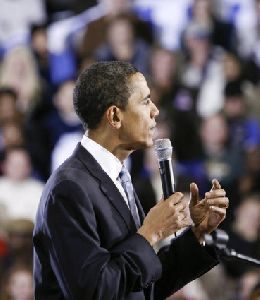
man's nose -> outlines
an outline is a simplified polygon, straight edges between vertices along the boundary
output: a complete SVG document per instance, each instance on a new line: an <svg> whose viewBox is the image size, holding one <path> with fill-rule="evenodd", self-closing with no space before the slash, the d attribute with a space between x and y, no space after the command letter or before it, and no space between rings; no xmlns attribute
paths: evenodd
<svg viewBox="0 0 260 300"><path fill-rule="evenodd" d="M151 117L157 117L159 114L159 110L156 105L152 102L151 113Z"/></svg>

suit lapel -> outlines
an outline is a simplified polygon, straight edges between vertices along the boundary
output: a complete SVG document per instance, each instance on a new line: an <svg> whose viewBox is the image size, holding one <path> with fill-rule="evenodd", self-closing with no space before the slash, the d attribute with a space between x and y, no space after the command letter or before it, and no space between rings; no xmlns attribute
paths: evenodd
<svg viewBox="0 0 260 300"><path fill-rule="evenodd" d="M135 224L132 216L121 194L110 177L106 174L98 163L90 153L79 143L74 151L73 156L76 156L83 164L88 170L94 178L95 177L99 182L101 190L106 197L117 211L131 232L135 232L136 230Z"/></svg>

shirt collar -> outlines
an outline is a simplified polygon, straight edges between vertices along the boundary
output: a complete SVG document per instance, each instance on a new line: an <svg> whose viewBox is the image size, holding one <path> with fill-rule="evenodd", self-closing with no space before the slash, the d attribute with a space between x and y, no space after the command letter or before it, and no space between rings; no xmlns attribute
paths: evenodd
<svg viewBox="0 0 260 300"><path fill-rule="evenodd" d="M100 165L101 167L113 181L116 181L122 168L122 164L119 159L115 156L109 151L108 150L85 135L83 135L81 142L81 144L96 160Z"/></svg>

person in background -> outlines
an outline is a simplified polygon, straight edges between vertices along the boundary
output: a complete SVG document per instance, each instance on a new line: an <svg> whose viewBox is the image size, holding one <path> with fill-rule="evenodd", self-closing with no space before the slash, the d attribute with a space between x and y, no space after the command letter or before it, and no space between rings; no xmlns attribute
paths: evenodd
<svg viewBox="0 0 260 300"><path fill-rule="evenodd" d="M3 171L4 165L5 153L8 148L19 146L23 146L25 143L25 139L23 127L22 128L21 124L14 120L8 120L10 121L5 121L1 126L0 138L1 142L0 147L0 174L3 175L4 171L4 169Z"/></svg>
<svg viewBox="0 0 260 300"><path fill-rule="evenodd" d="M2 280L5 275L16 266L26 266L32 269L32 234L34 226L34 223L30 220L22 218L16 218L18 219L13 219L5 222L4 226L5 234L6 251L5 254L1 256L0 261L0 279Z"/></svg>
<svg viewBox="0 0 260 300"><path fill-rule="evenodd" d="M32 269L27 266L16 266L9 270L9 271L5 276L4 283L2 289L2 293L1 300L33 300L33 286L32 273Z"/></svg>
<svg viewBox="0 0 260 300"><path fill-rule="evenodd" d="M260 176L260 147L250 149L246 151L245 155L244 164L244 171L239 181L239 188L242 195L244 195L252 193L260 193L260 184L259 180Z"/></svg>
<svg viewBox="0 0 260 300"><path fill-rule="evenodd" d="M73 90L75 86L75 80L69 80L60 84L53 98L53 102L54 108L46 115L42 121L44 129L49 137L48 139L50 143L50 146L51 152L63 133L82 132L82 126L80 121L74 110L73 105Z"/></svg>
<svg viewBox="0 0 260 300"><path fill-rule="evenodd" d="M259 296L259 288L257 292L257 283L258 285L260 280L260 275L259 268L256 268L252 267L246 272L241 277L238 283L238 290L235 294L232 300L249 300L253 299L256 300L260 299L255 295L258 293Z"/></svg>
<svg viewBox="0 0 260 300"><path fill-rule="evenodd" d="M47 106L39 111L35 111L30 120L26 124L26 134L28 147L33 163L41 180L46 181L50 174L52 169L52 153L57 144L64 134L71 133L81 133L83 132L81 123L73 108L73 90L75 83L73 79L62 82L57 88L55 93L51 99L51 103Z"/></svg>
<svg viewBox="0 0 260 300"><path fill-rule="evenodd" d="M39 99L42 91L41 80L37 69L37 65L31 50L29 46L20 45L10 49L3 58L2 63L0 74L0 85L6 85L12 87L16 91L17 95L17 107L19 111L25 114L29 114L28 113Z"/></svg>
<svg viewBox="0 0 260 300"><path fill-rule="evenodd" d="M105 14L101 17L89 23L84 30L83 35L81 42L79 46L79 55L85 66L88 65L87 61L92 61L93 53L106 41L106 33L107 27L113 18L122 14L127 15L131 25L134 29L134 34L145 41L150 44L153 42L153 35L149 24L137 16L132 9L131 1L123 0L102 0L101 2L105 9Z"/></svg>
<svg viewBox="0 0 260 300"><path fill-rule="evenodd" d="M0 128L3 123L9 121L14 121L21 122L22 118L21 112L20 114L18 110L16 102L17 102L17 95L14 89L10 87L6 86L1 86L0 89Z"/></svg>
<svg viewBox="0 0 260 300"><path fill-rule="evenodd" d="M3 165L3 175L0 179L0 203L5 212L5 217L7 220L17 218L26 218L34 222L37 208L43 187L42 182L32 177L32 167L30 157L27 150L22 146L16 146L6 149Z"/></svg>
<svg viewBox="0 0 260 300"><path fill-rule="evenodd" d="M34 24L31 26L30 45L31 49L36 61L38 69L38 71L40 75L47 83L50 82L49 57L48 47L47 32L47 24Z"/></svg>
<svg viewBox="0 0 260 300"><path fill-rule="evenodd" d="M247 300L256 300L260 299L260 280L251 291L249 297L249 299Z"/></svg>
<svg viewBox="0 0 260 300"><path fill-rule="evenodd" d="M143 74L148 75L148 67L150 52L150 48L144 39L138 38L134 30L134 28L128 15L121 14L112 18L108 23L106 29L106 37L104 42L94 53L94 57L96 61L114 61L112 60L126 61L131 63L140 70Z"/></svg>
<svg viewBox="0 0 260 300"><path fill-rule="evenodd" d="M230 133L230 144L235 148L240 149L242 153L255 148L259 147L260 143L260 124L259 120L248 115L248 105L247 100L244 94L242 83L240 80L235 80L227 83L224 89L225 100L223 107L223 113L227 120Z"/></svg>
<svg viewBox="0 0 260 300"><path fill-rule="evenodd" d="M260 257L259 249L260 249L259 235L260 229L260 194L249 194L243 198L240 204L237 208L235 212L235 218L233 222L232 227L228 230L229 236L229 241L227 245L229 249L235 249L239 253L249 256L253 258L259 259ZM225 260L224 264L227 275L234 279L240 278L250 269L250 265L243 261L238 262L233 260Z"/></svg>

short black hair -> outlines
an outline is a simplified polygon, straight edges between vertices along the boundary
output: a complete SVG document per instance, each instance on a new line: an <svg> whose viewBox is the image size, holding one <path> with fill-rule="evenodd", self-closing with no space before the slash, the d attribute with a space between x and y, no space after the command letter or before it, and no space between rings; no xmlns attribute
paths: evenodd
<svg viewBox="0 0 260 300"><path fill-rule="evenodd" d="M91 65L80 74L75 86L73 99L75 111L81 120L85 129L96 129L104 113L109 106L116 105L122 109L125 109L129 98L131 94L130 87L130 80L131 76L139 72L134 66L129 63L120 61L112 61L108 62L98 62Z"/></svg>

